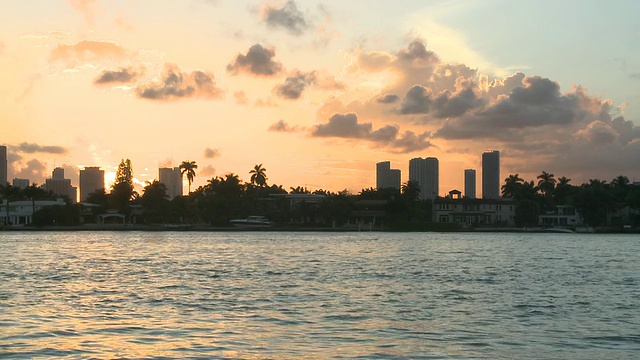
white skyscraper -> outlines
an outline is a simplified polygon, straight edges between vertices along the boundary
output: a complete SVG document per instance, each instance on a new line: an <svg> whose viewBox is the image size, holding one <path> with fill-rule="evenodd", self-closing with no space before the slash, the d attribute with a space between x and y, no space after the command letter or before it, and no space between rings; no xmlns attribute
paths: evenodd
<svg viewBox="0 0 640 360"><path fill-rule="evenodd" d="M433 157L424 158L415 158L410 160L409 165L409 181L416 181L420 187L420 200L429 199L436 199L439 193L439 162L437 158Z"/></svg>
<svg viewBox="0 0 640 360"><path fill-rule="evenodd" d="M464 169L464 197L473 199L476 198L476 169Z"/></svg>
<svg viewBox="0 0 640 360"><path fill-rule="evenodd" d="M376 164L376 189L389 188L394 188L399 190L401 185L401 173L399 169L391 169L389 161L384 161Z"/></svg>
<svg viewBox="0 0 640 360"><path fill-rule="evenodd" d="M183 188L181 171L179 167L175 167L173 168L159 168L159 182L164 184L166 186L169 199L172 199L177 196L182 196L182 188Z"/></svg>
<svg viewBox="0 0 640 360"><path fill-rule="evenodd" d="M499 151L491 150L483 153L482 158L482 182L483 198L488 199L496 199L500 198L500 162Z"/></svg>
<svg viewBox="0 0 640 360"><path fill-rule="evenodd" d="M105 172L98 167L85 167L85 169L79 171L80 195L80 201L86 201L89 194L90 194L100 189L105 189L104 176Z"/></svg>

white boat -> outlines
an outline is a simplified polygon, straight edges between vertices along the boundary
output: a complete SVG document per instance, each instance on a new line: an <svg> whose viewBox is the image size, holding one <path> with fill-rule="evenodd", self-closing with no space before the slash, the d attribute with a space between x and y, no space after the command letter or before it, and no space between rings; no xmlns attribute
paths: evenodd
<svg viewBox="0 0 640 360"><path fill-rule="evenodd" d="M569 228L555 227L551 227L549 228L545 228L544 230L545 232L556 233L574 233L576 232Z"/></svg>
<svg viewBox="0 0 640 360"><path fill-rule="evenodd" d="M261 228L273 226L273 222L269 221L266 217L262 216L250 216L245 219L233 219L229 222L234 226L238 227L251 228Z"/></svg>

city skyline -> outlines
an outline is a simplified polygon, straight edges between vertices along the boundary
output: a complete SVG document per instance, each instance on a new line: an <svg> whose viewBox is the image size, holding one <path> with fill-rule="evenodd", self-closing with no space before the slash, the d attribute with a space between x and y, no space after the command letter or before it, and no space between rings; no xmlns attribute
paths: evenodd
<svg viewBox="0 0 640 360"><path fill-rule="evenodd" d="M196 0L177 2L75 0L46 2L26 1L5 6L0 24L0 64L4 70L0 116L4 125L0 145L8 146L8 180L21 177L42 185L55 167L62 167L75 185L80 167L99 166L105 171L107 189L112 182L120 159L131 158L138 187L158 178L158 168L177 166L186 159L199 163L193 189L204 184L209 178L233 172L246 181L254 164L265 164L271 183L337 191L346 188L355 193L376 183L372 167L381 160L391 161L402 172L402 182L408 181L409 159L428 156L440 159L439 193L464 188L463 169L481 169L480 154L487 149L501 149L501 180L513 172L532 179L543 170L582 183L593 177L605 179L621 174L640 181L640 108L640 56L633 44L640 27L633 17L640 8L636 2L621 2L615 7L596 1L537 2L532 4L494 0L485 2L435 1L428 4L416 1L326 4L310 1L256 1L248 3Z"/></svg>

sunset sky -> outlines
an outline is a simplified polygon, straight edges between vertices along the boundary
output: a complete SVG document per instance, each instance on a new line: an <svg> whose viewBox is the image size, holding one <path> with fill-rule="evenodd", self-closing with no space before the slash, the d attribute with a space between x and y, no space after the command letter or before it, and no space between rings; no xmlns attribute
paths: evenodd
<svg viewBox="0 0 640 360"><path fill-rule="evenodd" d="M463 186L463 169L476 168L481 190L481 153L489 148L501 151L501 178L517 172L528 181L543 171L571 178L576 185L595 177L608 181L621 174L640 182L640 2L572 0L514 1L509 0L455 1L419 0L369 1L93 0L26 0L2 3L0 14L0 100L1 142L9 149L9 180L19 176L41 184L55 166L62 166L77 187L77 168L100 165L112 177L121 158L130 158L138 184L158 178L158 167L177 166L185 159L199 164L193 189L210 178L234 172L247 182L254 164L264 164L270 184L337 191L347 189L355 193L375 185L375 162L387 160L402 171L402 182L407 181L410 158L434 156L440 159L440 195Z"/></svg>

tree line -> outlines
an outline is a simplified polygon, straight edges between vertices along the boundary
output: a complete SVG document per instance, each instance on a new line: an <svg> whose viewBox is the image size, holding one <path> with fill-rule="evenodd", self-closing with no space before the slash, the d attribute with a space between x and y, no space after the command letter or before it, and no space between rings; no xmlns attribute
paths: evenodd
<svg viewBox="0 0 640 360"><path fill-rule="evenodd" d="M537 182L533 180L526 181L517 174L508 175L501 189L502 196L516 200L516 225L525 225L536 224L539 215L553 210L558 205L571 205L577 210L587 225L596 227L606 225L621 226L626 224L640 226L640 218L631 214L625 214L624 209L640 209L640 186L633 186L627 176L619 175L610 182L597 179L592 179L580 185L571 185L571 179L564 177L556 178L554 174L544 171L536 177Z"/></svg>
<svg viewBox="0 0 640 360"><path fill-rule="evenodd" d="M387 188L383 189L367 188L354 195L345 190L333 192L320 189L312 191L302 186L290 187L287 191L282 185L268 184L267 169L257 163L248 173L251 179L247 183L234 173L212 177L205 184L191 191L198 167L195 161L183 161L179 167L189 186L188 195L168 198L166 185L158 181L148 182L140 194L134 189L132 163L129 159L123 159L117 169L115 182L109 192L100 189L88 195L86 202L92 204L90 212L82 211L67 198L67 206L38 210L33 217L34 225L77 224L82 213L85 222L96 221L98 215L115 211L124 215L129 223L135 217L139 223L154 224L196 224L227 227L230 219L245 218L250 215L263 215L280 225L291 224L313 226L343 226L358 214L375 208L384 212L383 225L391 228L432 229L432 200L420 200L420 187L416 181L406 181L399 189ZM508 175L501 188L502 197L516 201L515 220L518 226L538 224L538 215L551 211L558 205L573 205L582 216L585 223L591 226L618 225L631 221L636 226L640 226L638 218L630 219L623 216L623 209L640 209L640 186L633 186L626 176L619 176L609 182L593 179L581 185L572 185L567 177L556 178L553 174L544 171L534 180L526 181L517 174ZM10 185L0 186L0 196L11 201L56 199L54 195L35 185L21 190ZM312 200L293 201L284 196L288 194L323 195Z"/></svg>

